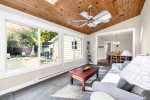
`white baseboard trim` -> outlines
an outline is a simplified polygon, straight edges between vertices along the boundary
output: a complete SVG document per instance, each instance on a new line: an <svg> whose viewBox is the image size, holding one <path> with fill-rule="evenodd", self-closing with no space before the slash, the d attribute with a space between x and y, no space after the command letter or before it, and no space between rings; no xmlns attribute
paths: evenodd
<svg viewBox="0 0 150 100"><path fill-rule="evenodd" d="M1 91L0 92L0 96L1 96L8 93L14 92L21 89L29 86L40 82L48 79L58 75L62 74L71 70L75 68L79 67L83 65L85 65L85 63L80 65L79 65L65 70L61 71L58 73L51 74L46 76L35 79L31 81L25 83L11 88Z"/></svg>

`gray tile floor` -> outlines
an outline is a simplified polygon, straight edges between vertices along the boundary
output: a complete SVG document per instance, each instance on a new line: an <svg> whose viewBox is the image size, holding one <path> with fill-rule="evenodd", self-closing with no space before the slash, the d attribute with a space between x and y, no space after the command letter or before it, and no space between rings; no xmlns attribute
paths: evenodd
<svg viewBox="0 0 150 100"><path fill-rule="evenodd" d="M65 73L60 75L47 80L34 85L28 87L12 93L10 93L0 97L0 100L72 100L74 99L59 98L55 98L51 96L53 94L65 86L69 84L70 84L70 79L68 73ZM90 96L85 93L84 100L88 100ZM107 73L99 73L102 74L98 76L101 76L99 80L103 79L101 78ZM76 84L80 84L80 82L78 81L73 82ZM109 67L104 68L108 71L111 68ZM91 83L92 84L86 84L90 86L93 84Z"/></svg>

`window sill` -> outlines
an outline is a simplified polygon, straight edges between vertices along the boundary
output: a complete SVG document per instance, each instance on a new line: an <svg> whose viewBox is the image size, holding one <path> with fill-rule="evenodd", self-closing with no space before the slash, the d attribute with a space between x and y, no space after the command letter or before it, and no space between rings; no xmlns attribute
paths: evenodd
<svg viewBox="0 0 150 100"><path fill-rule="evenodd" d="M85 60L83 58L79 58L77 59L67 60L63 62L66 63L67 63L80 60Z"/></svg>
<svg viewBox="0 0 150 100"><path fill-rule="evenodd" d="M46 64L42 64L44 65L37 66L30 68L25 68L13 70L14 71L9 71L4 74L0 76L0 79L2 79L14 76L26 73L40 70L52 67L61 65L61 63L59 62L55 62L57 63Z"/></svg>

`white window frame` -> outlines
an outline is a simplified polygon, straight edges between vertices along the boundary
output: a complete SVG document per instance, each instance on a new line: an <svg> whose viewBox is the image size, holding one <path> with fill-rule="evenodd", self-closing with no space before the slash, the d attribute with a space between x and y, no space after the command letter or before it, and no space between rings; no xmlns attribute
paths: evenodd
<svg viewBox="0 0 150 100"><path fill-rule="evenodd" d="M73 35L66 33L65 32L64 37L66 35L74 37L81 38L81 58L77 58L73 57L75 58L68 60L64 60L64 63L68 63L73 61L82 60L83 58L83 36L79 35ZM64 56L64 51L63 54ZM73 55L75 56L75 54ZM64 49L64 48L63 47L63 49ZM64 57L63 56L63 58L64 58Z"/></svg>
<svg viewBox="0 0 150 100"><path fill-rule="evenodd" d="M5 42L2 42L6 45L5 46L3 50L1 50L5 55L6 56L2 58L5 58L2 60L5 60L5 64L4 62L2 66L1 69L2 67L2 72L0 74L1 75L0 79L13 76L20 74L26 73L28 72L35 71L47 68L53 67L61 64L62 63L60 58L61 56L60 50L61 46L60 43L61 45L61 40L60 36L61 38L61 33L57 31L52 30L54 29L48 28L40 28L36 26L32 25L28 25L25 23L24 23L17 21L12 20L4 18L3 24L5 24L5 28L3 25L4 31L5 29L4 39ZM33 27L38 29L38 46L40 46L40 40L39 42L40 36L40 30L43 29L49 31L53 31L58 33L59 38L58 42L59 40L58 47L58 61L56 62L52 62L48 64L39 64L38 66L34 66L30 68L24 67L25 68L20 68L12 70L9 70L8 72L7 67L7 36L8 38L7 33L7 25L6 27L7 22L10 22L15 23L21 25L27 26L29 27ZM38 59L40 56L39 54L40 54L38 51ZM40 50L40 48L37 49Z"/></svg>

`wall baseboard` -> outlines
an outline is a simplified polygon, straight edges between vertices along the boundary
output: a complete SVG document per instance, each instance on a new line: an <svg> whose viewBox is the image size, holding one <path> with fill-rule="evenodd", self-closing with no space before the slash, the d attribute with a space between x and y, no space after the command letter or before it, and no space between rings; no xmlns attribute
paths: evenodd
<svg viewBox="0 0 150 100"><path fill-rule="evenodd" d="M85 63L80 65L64 70L57 73L52 74L42 77L35 79L31 81L25 83L11 88L1 91L0 92L0 96L13 92L17 91L18 90L22 89L31 85L34 85L35 84L43 81L53 77L64 73L69 71L80 66L85 65Z"/></svg>

